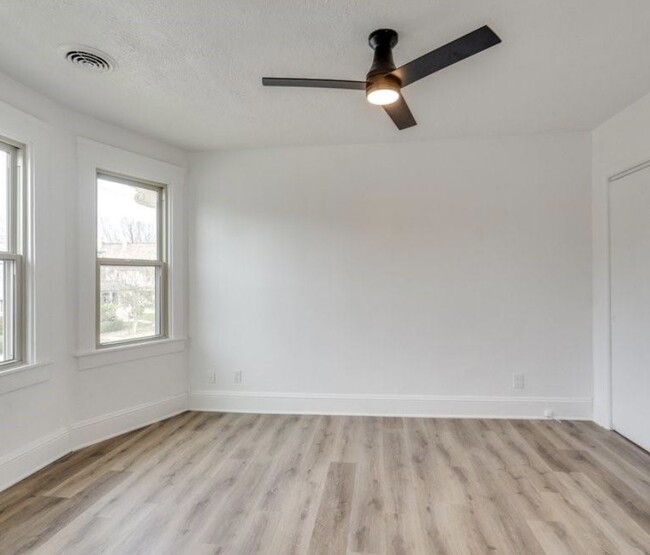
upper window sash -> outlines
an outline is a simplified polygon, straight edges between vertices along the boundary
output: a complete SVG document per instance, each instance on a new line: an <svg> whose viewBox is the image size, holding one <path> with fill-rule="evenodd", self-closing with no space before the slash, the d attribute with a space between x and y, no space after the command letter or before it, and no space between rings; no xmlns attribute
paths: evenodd
<svg viewBox="0 0 650 555"><path fill-rule="evenodd" d="M99 169L96 176L97 184L102 179L115 183L126 185L138 189L149 190L157 194L156 227L156 258L119 257L113 256L102 256L98 248L97 255L97 259L102 262L111 261L122 263L126 261L145 264L160 263L165 263L167 259L167 217L166 185L144 180L135 179ZM96 224L96 233L99 238L99 212L97 215L98 220Z"/></svg>
<svg viewBox="0 0 650 555"><path fill-rule="evenodd" d="M6 172L6 188L4 201L5 205L4 209L6 218L4 231L6 234L5 241L0 241L0 253L11 254L19 254L19 249L21 237L19 223L21 220L19 212L20 198L20 186L22 166L20 156L21 150L17 147L0 138L0 150L7 154L7 166L0 169L0 171Z"/></svg>

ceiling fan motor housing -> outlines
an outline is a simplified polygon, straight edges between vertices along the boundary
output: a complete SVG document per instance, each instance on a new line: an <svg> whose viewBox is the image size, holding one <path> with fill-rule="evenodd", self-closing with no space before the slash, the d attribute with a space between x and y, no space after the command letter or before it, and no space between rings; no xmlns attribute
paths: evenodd
<svg viewBox="0 0 650 555"><path fill-rule="evenodd" d="M372 65L367 75L367 79L379 74L385 74L394 71L396 67L393 60L392 49L398 42L398 35L396 31L389 29L379 29L370 34L369 39L369 43L374 52L374 57Z"/></svg>

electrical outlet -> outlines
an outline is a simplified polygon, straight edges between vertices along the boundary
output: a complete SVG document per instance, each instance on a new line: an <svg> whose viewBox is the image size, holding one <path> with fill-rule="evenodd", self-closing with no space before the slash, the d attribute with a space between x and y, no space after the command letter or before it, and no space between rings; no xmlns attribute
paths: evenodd
<svg viewBox="0 0 650 555"><path fill-rule="evenodd" d="M208 377L208 383L213 384L217 383L216 382L216 372L214 371L209 371L208 374L207 379Z"/></svg>
<svg viewBox="0 0 650 555"><path fill-rule="evenodd" d="M514 374L513 375L513 388L516 389L524 389L525 385L524 376L524 374L520 373L516 373Z"/></svg>
<svg viewBox="0 0 650 555"><path fill-rule="evenodd" d="M237 384L241 384L242 382L242 371L238 371L240 370L233 372L233 383Z"/></svg>
<svg viewBox="0 0 650 555"><path fill-rule="evenodd" d="M554 418L554 412L552 409L548 408L547 407L544 411L544 416L547 418Z"/></svg>

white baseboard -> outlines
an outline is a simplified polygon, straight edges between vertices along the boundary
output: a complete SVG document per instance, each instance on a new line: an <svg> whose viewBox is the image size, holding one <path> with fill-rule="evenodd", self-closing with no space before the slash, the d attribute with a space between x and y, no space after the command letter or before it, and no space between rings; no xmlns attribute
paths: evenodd
<svg viewBox="0 0 650 555"><path fill-rule="evenodd" d="M71 447L76 450L81 448L173 416L187 410L187 392L169 398L132 407L73 424L70 429Z"/></svg>
<svg viewBox="0 0 650 555"><path fill-rule="evenodd" d="M550 409L554 417L559 419L592 420L592 398L583 398L454 396L409 395L324 394L226 391L190 391L189 410L282 414L308 414L431 417L510 418L545 419L545 410Z"/></svg>
<svg viewBox="0 0 650 555"><path fill-rule="evenodd" d="M68 453L81 448L173 416L187 410L187 392L169 398L132 407L73 424L68 428L63 428L20 449L0 458L0 492Z"/></svg>
<svg viewBox="0 0 650 555"><path fill-rule="evenodd" d="M69 434L67 428L62 428L46 436L0 458L0 491L1 491L16 483L59 458L70 452Z"/></svg>

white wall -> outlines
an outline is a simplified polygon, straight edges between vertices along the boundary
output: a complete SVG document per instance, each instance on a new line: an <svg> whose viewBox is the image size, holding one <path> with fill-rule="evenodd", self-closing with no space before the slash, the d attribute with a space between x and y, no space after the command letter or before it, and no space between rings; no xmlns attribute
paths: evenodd
<svg viewBox="0 0 650 555"><path fill-rule="evenodd" d="M593 273L594 310L593 329L594 403L594 420L605 427L610 428L612 423L611 407L610 328L609 240L608 229L608 178L642 163L650 161L650 95L648 95L603 124L592 133L593 143Z"/></svg>
<svg viewBox="0 0 650 555"><path fill-rule="evenodd" d="M81 443L99 439L183 408L187 386L187 354L177 346L166 354L144 360L97 366L83 371L79 371L77 332L78 305L77 300L78 275L77 254L78 220L77 137L81 136L183 167L187 161L183 151L65 109L0 73L0 134L9 120L19 120L43 130L49 149L46 175L37 172L36 183L46 183L49 193L44 207L49 213L49 220L38 222L37 238L42 244L36 271L49 282L49 295L38 299L48 315L44 327L50 347L44 357L42 369L32 385L15 388L31 371L0 377L0 489ZM44 199L37 197L36 203L43 207ZM182 242L186 240L182 229Z"/></svg>
<svg viewBox="0 0 650 555"><path fill-rule="evenodd" d="M591 360L591 262L590 137L586 134L463 140L395 145L290 148L195 154L190 158L193 201L191 213L191 402L194 407L242 410L540 416L547 405L563 416L590 417L592 389ZM526 389L512 390L513 372L525 373ZM243 371L243 384L233 386L233 371ZM217 382L211 385L209 376L214 370Z"/></svg>

